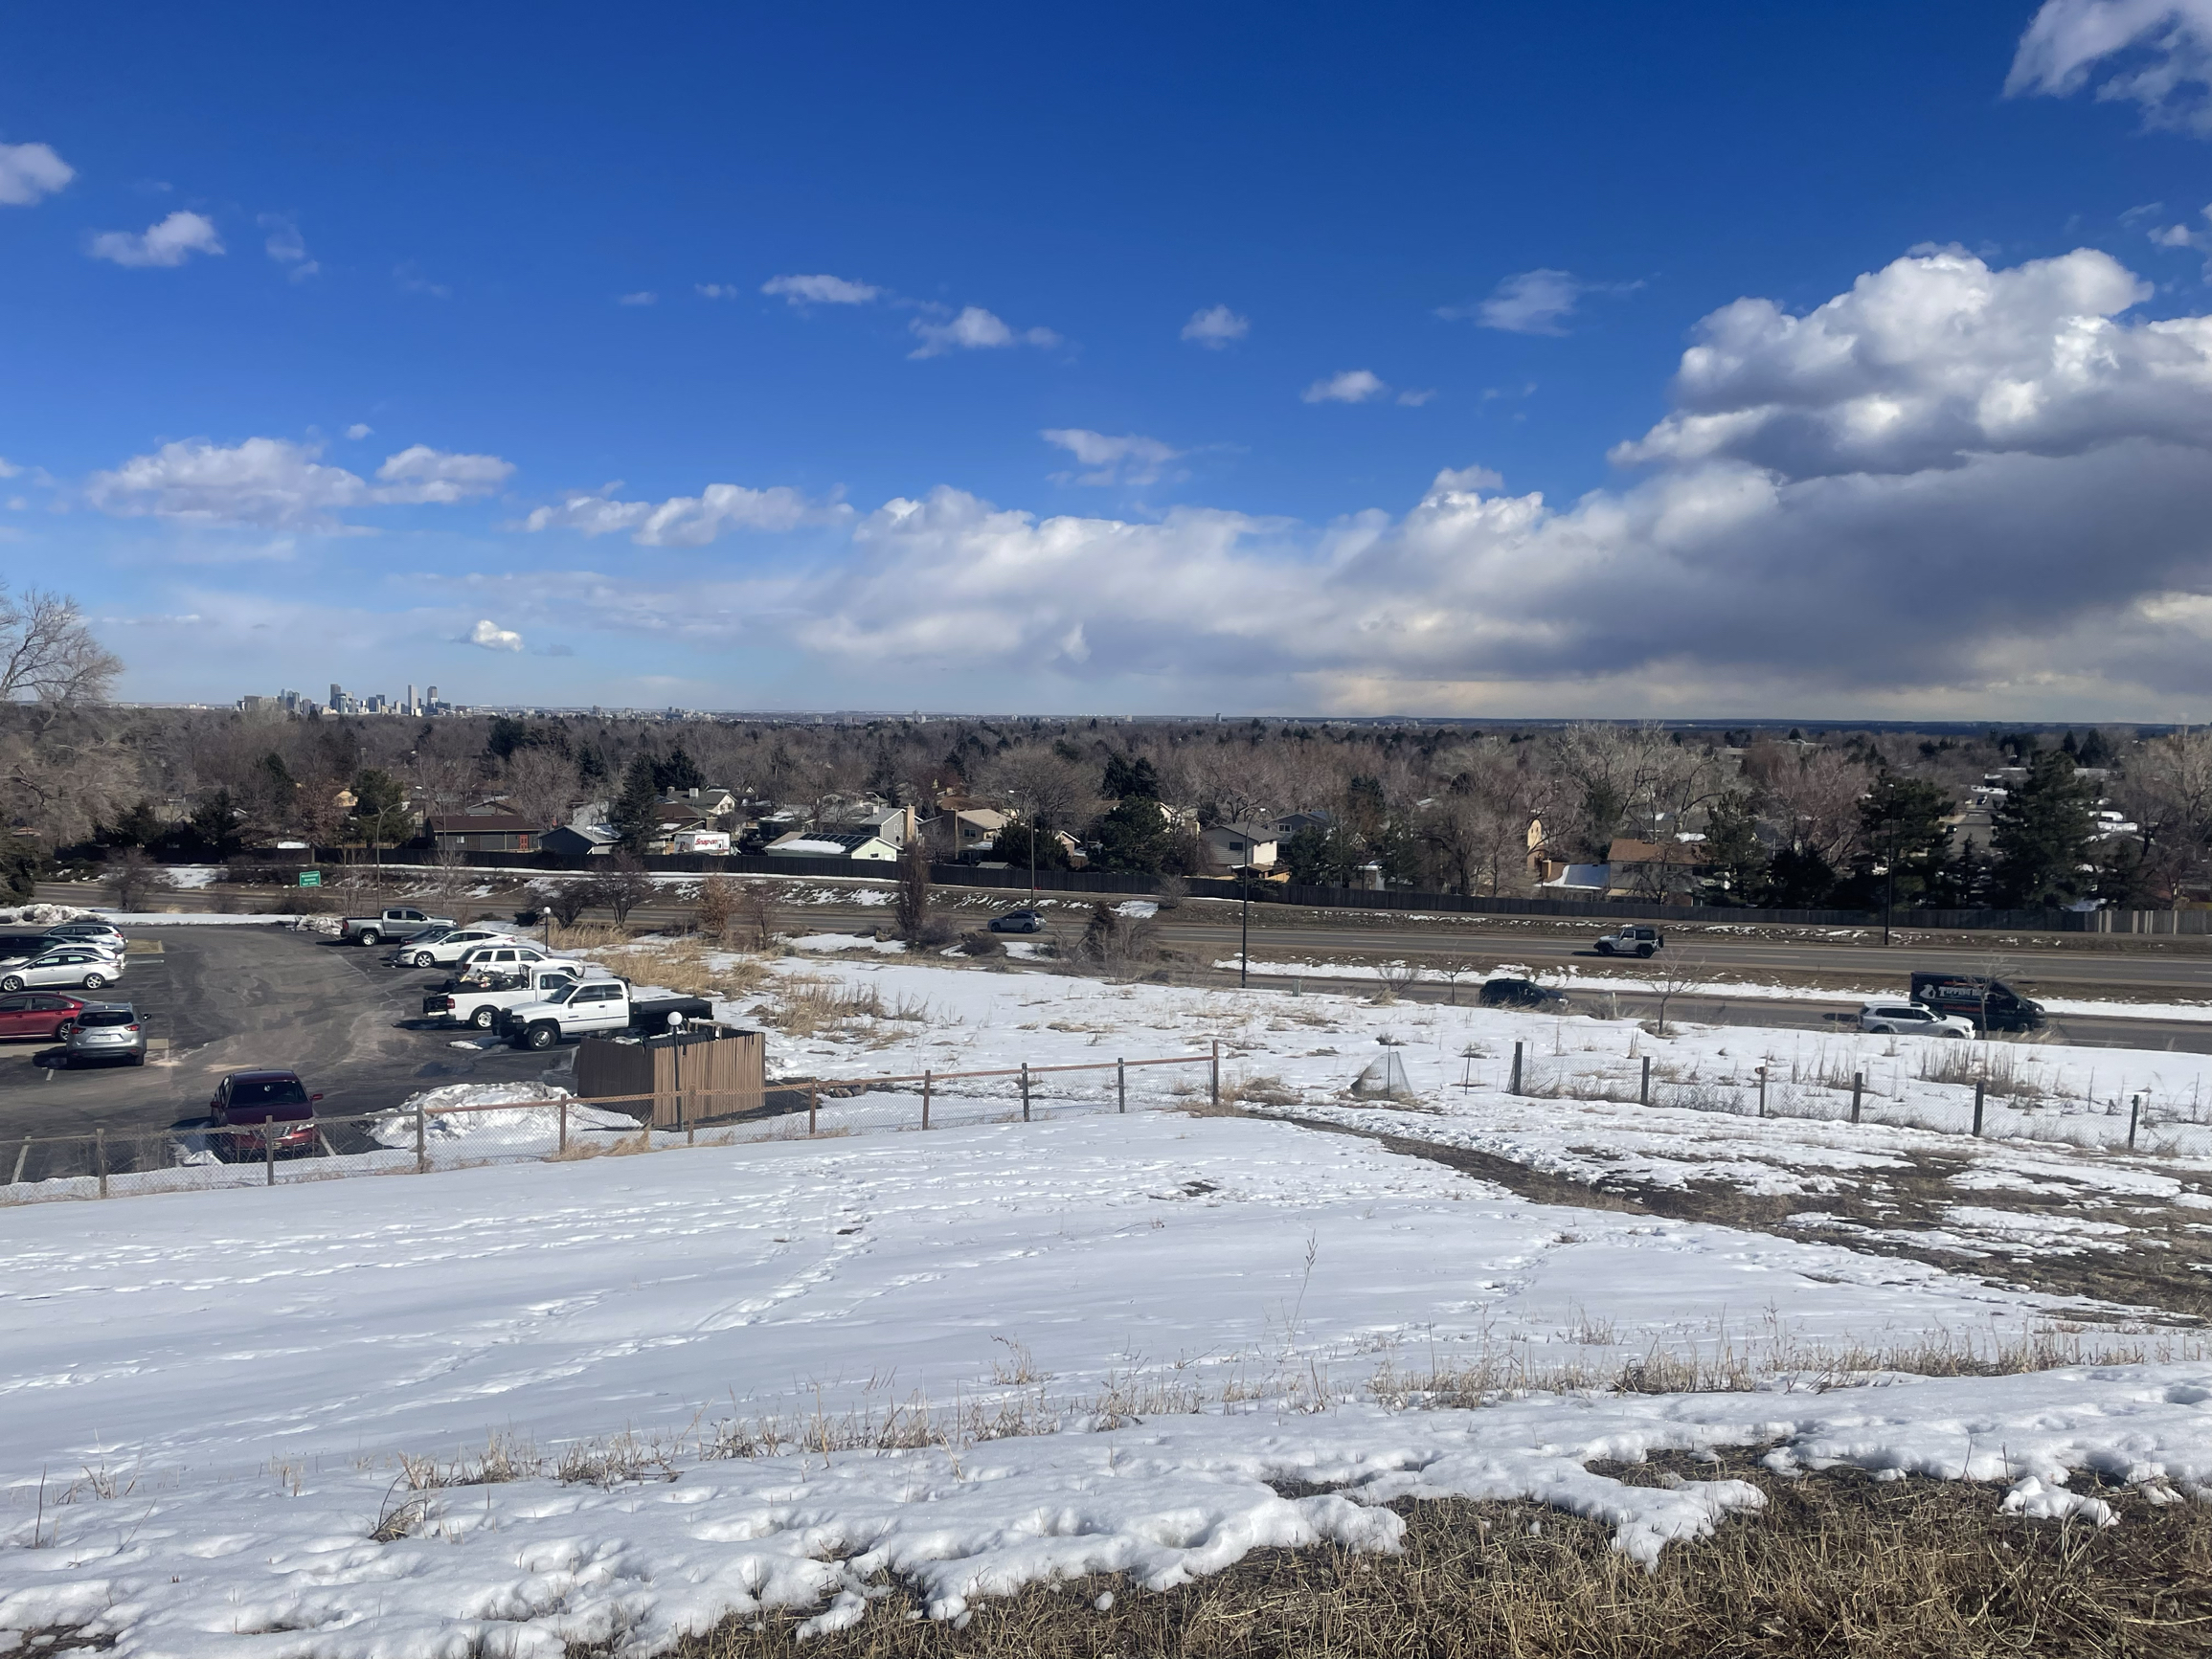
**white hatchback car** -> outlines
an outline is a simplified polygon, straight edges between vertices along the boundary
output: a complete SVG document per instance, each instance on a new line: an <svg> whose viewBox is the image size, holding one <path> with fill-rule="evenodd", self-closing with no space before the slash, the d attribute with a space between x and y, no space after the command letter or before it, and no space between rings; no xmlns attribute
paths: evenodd
<svg viewBox="0 0 2212 1659"><path fill-rule="evenodd" d="M0 992L12 992L32 988L73 986L95 992L119 979L124 971L124 960L90 947L69 946L54 948L27 959L0 964Z"/></svg>
<svg viewBox="0 0 2212 1659"><path fill-rule="evenodd" d="M1935 1013L1920 1004L1900 1000L1863 1003L1859 1014L1858 1026L1863 1032L1971 1039L1975 1034L1974 1024L1964 1018Z"/></svg>

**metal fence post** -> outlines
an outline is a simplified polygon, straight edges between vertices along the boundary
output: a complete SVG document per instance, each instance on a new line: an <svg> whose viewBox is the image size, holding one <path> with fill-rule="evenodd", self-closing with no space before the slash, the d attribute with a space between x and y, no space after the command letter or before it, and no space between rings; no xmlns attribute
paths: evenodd
<svg viewBox="0 0 2212 1659"><path fill-rule="evenodd" d="M427 1173L428 1167L426 1145L426 1110L418 1105L416 1113L416 1150L418 1173Z"/></svg>
<svg viewBox="0 0 2212 1659"><path fill-rule="evenodd" d="M557 1152L564 1156L568 1149L569 1120L568 1102L565 1095L558 1104L558 1135Z"/></svg>
<svg viewBox="0 0 2212 1659"><path fill-rule="evenodd" d="M1515 1041L1508 1092L1518 1096L1522 1091L1524 1053L1524 1043L1521 1041Z"/></svg>
<svg viewBox="0 0 2212 1659"><path fill-rule="evenodd" d="M1850 1122L1857 1126L1861 1121L1862 1100L1864 1077L1863 1072L1854 1072L1852 1084L1852 1098Z"/></svg>
<svg viewBox="0 0 2212 1659"><path fill-rule="evenodd" d="M1126 1059L1117 1059L1117 1113L1126 1113Z"/></svg>
<svg viewBox="0 0 2212 1659"><path fill-rule="evenodd" d="M933 1084L933 1075L929 1070L925 1070L923 1081L921 1122L921 1128L926 1132L930 1127L930 1116Z"/></svg>
<svg viewBox="0 0 2212 1659"><path fill-rule="evenodd" d="M1652 1060L1649 1055L1644 1055L1642 1059L1639 1091L1639 1106L1648 1107L1650 1103L1650 1093Z"/></svg>
<svg viewBox="0 0 2212 1659"><path fill-rule="evenodd" d="M1218 1108L1220 1103L1220 1074L1219 1039L1212 1041L1209 1080L1210 1102L1213 1107Z"/></svg>
<svg viewBox="0 0 2212 1659"><path fill-rule="evenodd" d="M809 1085L809 1136L816 1135L818 1125L819 1094L819 1083Z"/></svg>
<svg viewBox="0 0 2212 1659"><path fill-rule="evenodd" d="M2139 1093L2132 1098L2127 1146L2131 1152L2135 1149L2137 1128L2143 1096Z"/></svg>
<svg viewBox="0 0 2212 1659"><path fill-rule="evenodd" d="M1972 1132L1976 1137L1980 1137L1983 1132L1986 1079L1977 1079L1975 1083Z"/></svg>
<svg viewBox="0 0 2212 1659"><path fill-rule="evenodd" d="M1757 1117L1763 1120L1767 1115L1767 1092L1768 1069L1764 1065L1757 1068Z"/></svg>
<svg viewBox="0 0 2212 1659"><path fill-rule="evenodd" d="M265 1184L270 1187L275 1186L275 1150L276 1138L266 1121L262 1126L261 1132L264 1148L265 1173Z"/></svg>
<svg viewBox="0 0 2212 1659"><path fill-rule="evenodd" d="M1020 1077L1023 1121L1027 1122L1031 1120L1030 1087L1028 1068L1026 1061L1021 1064Z"/></svg>
<svg viewBox="0 0 2212 1659"><path fill-rule="evenodd" d="M99 1197L103 1199L109 1197L108 1177L108 1165L103 1128L95 1128L95 1144Z"/></svg>

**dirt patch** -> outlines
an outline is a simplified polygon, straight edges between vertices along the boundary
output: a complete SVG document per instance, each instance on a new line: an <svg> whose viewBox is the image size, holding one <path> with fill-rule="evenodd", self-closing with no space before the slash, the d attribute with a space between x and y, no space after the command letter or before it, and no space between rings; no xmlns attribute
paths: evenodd
<svg viewBox="0 0 2212 1659"><path fill-rule="evenodd" d="M2115 1205L2087 1211L2078 1196L1959 1187L1952 1178L1977 1167L1966 1159L1899 1151L1899 1167L1881 1172L1879 1188L1848 1189L1818 1197L1752 1195L1720 1183L1696 1181L1675 1188L1609 1176L1591 1183L1528 1168L1504 1156L1289 1114L1270 1114L1310 1130L1362 1135L1396 1153L1442 1164L1541 1203L1628 1212L1745 1229L1803 1242L1823 1242L1863 1252L1920 1261L1954 1272L1984 1276L1991 1284L2141 1310L2173 1324L2192 1326L2212 1320L2212 1234L2195 1229L2188 1211L2147 1205L2148 1215ZM2070 1254L2013 1248L1977 1239L1953 1245L1947 1212L1962 1203L2000 1208L2025 1217L2078 1222L2087 1214L2121 1218L2131 1230L2116 1249L2079 1248ZM1793 1219L1815 1210L1835 1221L1811 1227ZM2083 1309L2083 1318L2101 1321L2110 1315Z"/></svg>
<svg viewBox="0 0 2212 1659"><path fill-rule="evenodd" d="M1275 1659L1283 1656L1563 1659L1801 1659L1808 1655L1925 1659L2037 1654L2159 1656L2212 1652L2212 1509L2187 1502L2158 1504L2133 1491L2106 1494L2122 1518L2111 1528L2027 1520L2000 1513L2001 1489L1961 1482L1881 1481L1857 1470L1793 1479L1768 1473L1751 1447L1706 1462L1655 1460L1629 1472L1640 1481L1741 1479L1762 1489L1766 1510L1727 1520L1712 1539L1670 1546L1652 1574L1613 1550L1611 1528L1530 1503L1449 1500L1391 1505L1408 1523L1400 1556L1362 1555L1332 1547L1257 1551L1230 1569L1162 1594L1103 1575L978 1601L962 1626L927 1620L910 1588L892 1581L855 1627L797 1643L795 1613L750 1624L734 1619L669 1650L681 1659L805 1655L807 1659L950 1659L1014 1654L1068 1659L1143 1655L1193 1659Z"/></svg>

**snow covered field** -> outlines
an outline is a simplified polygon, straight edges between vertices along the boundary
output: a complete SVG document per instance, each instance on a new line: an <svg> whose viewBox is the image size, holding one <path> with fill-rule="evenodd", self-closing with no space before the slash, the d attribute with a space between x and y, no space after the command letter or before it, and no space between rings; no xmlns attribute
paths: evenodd
<svg viewBox="0 0 2212 1659"><path fill-rule="evenodd" d="M1653 1449L1778 1443L1774 1463L1998 1479L2027 1513L2102 1513L2062 1483L2080 1468L2185 1494L2212 1485L2212 1367L2192 1338L2135 1316L1836 1243L1811 1222L1795 1236L1533 1200L1368 1139L1253 1117L1185 1115L1155 1089L1147 1110L886 1133L899 1091L824 1103L824 1126L869 1132L414 1176L0 1209L0 1631L85 1625L129 1654L341 1656L461 1651L484 1629L526 1655L622 1632L638 1653L729 1611L785 1604L852 1618L879 1567L917 1579L939 1616L1041 1577L1115 1570L1163 1586L1273 1542L1389 1547L1401 1524L1374 1502L1402 1495L1526 1496L1604 1519L1640 1558L1757 1500L1740 1482L1629 1486L1583 1467ZM2206 1146L2133 1157L2107 1150L2125 1121L2056 1100L1991 1126L2034 1142L1844 1123L1828 1069L1862 1067L1900 1110L1962 1113L1970 1089L1924 1077L1915 1041L1691 1029L1662 1042L1630 1024L1273 993L1223 993L849 956L782 960L728 1012L747 1018L809 988L870 992L869 1012L772 1040L773 1069L847 1077L1210 1051L1243 1105L1507 1153L1574 1180L1732 1185L1817 1214L1940 1152L1964 1248L2020 1224L2011 1198L2072 1193L2080 1228L2043 1227L2022 1249L2090 1249L2144 1211L2201 1213ZM1751 1064L1796 1067L1791 1107L1828 1120L1758 1120L1717 1109L1727 1094L1650 1110L1612 1099L1652 1053L1684 1088L1730 1089ZM2097 1052L2097 1097L2136 1087L2189 1100L2200 1057ZM1380 1053L1402 1057L1413 1098L1357 1101L1348 1085ZM1516 1039L1547 1097L1501 1092ZM1051 1074L1037 1081L1041 1109L1097 1084ZM2000 1359L2023 1376L1931 1376ZM1270 1481L1343 1489L1286 1499Z"/></svg>

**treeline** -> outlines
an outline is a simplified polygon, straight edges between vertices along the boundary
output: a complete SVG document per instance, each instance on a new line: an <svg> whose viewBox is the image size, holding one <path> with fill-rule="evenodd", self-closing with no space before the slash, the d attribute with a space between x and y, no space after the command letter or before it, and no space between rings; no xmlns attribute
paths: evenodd
<svg viewBox="0 0 2212 1659"><path fill-rule="evenodd" d="M826 821L869 796L931 811L944 799L988 802L1013 815L993 854L1010 863L1064 863L1072 839L1098 868L1173 873L1202 868L1197 828L1309 816L1281 847L1295 880L1342 883L1377 868L1388 883L1478 895L1528 891L1533 859L1598 864L1619 841L1697 848L1691 861L1656 864L1636 877L1652 889L1713 902L1798 907L2046 905L2096 898L2122 905L2163 905L2201 892L2212 870L2212 744L2200 732L2145 738L2086 729L2057 741L1996 729L1975 739L1854 732L1696 732L1604 724L1474 733L1458 728L1294 721L941 720L814 723L488 717L292 719L276 714L117 707L84 700L0 710L0 773L17 886L33 865L138 846L169 859L220 860L278 841L391 847L416 835L422 813L455 812L492 796L544 826L565 820L580 801L606 799L623 831L643 834L646 799L668 788L718 786ZM1987 772L2024 766L1985 831L1946 825ZM2101 838L2091 814L2102 796L2139 832Z"/></svg>

